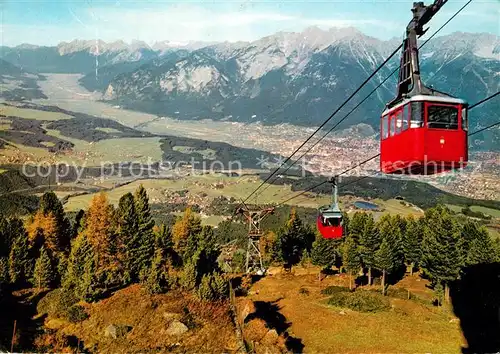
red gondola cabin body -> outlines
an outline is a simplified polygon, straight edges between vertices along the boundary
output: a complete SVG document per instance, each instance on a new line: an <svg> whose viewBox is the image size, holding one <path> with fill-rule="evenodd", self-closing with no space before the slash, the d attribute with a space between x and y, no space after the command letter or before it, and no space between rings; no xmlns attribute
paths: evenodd
<svg viewBox="0 0 500 354"><path fill-rule="evenodd" d="M428 175L465 167L468 160L467 117L467 103L463 100L451 97L444 97L424 95L417 95L404 100L383 112L381 122L381 136L380 167L382 172L390 174L415 174Z"/></svg>
<svg viewBox="0 0 500 354"><path fill-rule="evenodd" d="M323 238L330 239L337 239L343 237L343 227L341 218L330 218L326 219L320 214L317 218L317 227L319 231Z"/></svg>

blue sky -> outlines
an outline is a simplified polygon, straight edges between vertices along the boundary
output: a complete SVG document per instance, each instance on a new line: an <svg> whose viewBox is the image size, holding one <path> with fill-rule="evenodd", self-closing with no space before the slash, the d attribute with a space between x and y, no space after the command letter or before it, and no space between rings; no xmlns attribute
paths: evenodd
<svg viewBox="0 0 500 354"><path fill-rule="evenodd" d="M149 45L156 41L167 40L176 42L197 41L249 41L280 31L300 31L309 26L318 26L322 28L354 26L369 35L383 39L402 36L404 28L411 16L412 0L382 0L266 1L127 1L123 0L111 1L79 0L69 1L59 0L3 0L1 7L1 44L10 46L25 43L44 45L54 45L62 41L70 41L74 39L101 39L108 41L121 39L129 42L134 39L146 41ZM475 0L439 34L447 34L455 31L470 32L487 32L500 35L500 0ZM450 0L430 24L432 33L466 2L465 0Z"/></svg>

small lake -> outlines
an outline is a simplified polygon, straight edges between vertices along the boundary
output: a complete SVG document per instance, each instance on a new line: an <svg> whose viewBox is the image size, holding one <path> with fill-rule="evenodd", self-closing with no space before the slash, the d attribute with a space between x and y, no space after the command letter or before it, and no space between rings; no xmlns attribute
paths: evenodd
<svg viewBox="0 0 500 354"><path fill-rule="evenodd" d="M361 209L370 210L375 210L379 208L380 207L376 204L365 201L356 201L355 203L354 201L354 206Z"/></svg>

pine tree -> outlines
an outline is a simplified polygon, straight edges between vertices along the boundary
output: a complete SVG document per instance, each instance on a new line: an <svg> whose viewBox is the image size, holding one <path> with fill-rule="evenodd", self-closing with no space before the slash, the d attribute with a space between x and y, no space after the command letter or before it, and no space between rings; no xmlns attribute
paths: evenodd
<svg viewBox="0 0 500 354"><path fill-rule="evenodd" d="M365 226L362 234L360 240L360 254L363 265L368 268L368 284L371 285L372 283L372 268L376 267L375 260L375 254L380 245L380 239L378 231L375 225L374 219L372 214L368 214L365 220Z"/></svg>
<svg viewBox="0 0 500 354"><path fill-rule="evenodd" d="M4 218L2 214L0 214L0 257L8 257L10 252L11 244L12 246L13 239L11 239L11 236L8 229L8 221Z"/></svg>
<svg viewBox="0 0 500 354"><path fill-rule="evenodd" d="M385 295L386 289L386 275L394 269L395 265L394 261L395 259L394 248L390 244L387 238L383 238L382 242L380 246L375 255L375 262L378 269L382 271L382 280L381 284L382 290L382 294Z"/></svg>
<svg viewBox="0 0 500 354"><path fill-rule="evenodd" d="M331 239L326 239L320 236L319 236L313 244L311 254L311 258L312 264L322 267L322 269L327 269L332 267L335 263L337 256L337 246L335 240ZM322 271L321 269L318 275L319 281L321 276Z"/></svg>
<svg viewBox="0 0 500 354"><path fill-rule="evenodd" d="M463 244L459 227L447 208L440 206L426 210L425 216L422 245L422 268L429 277L435 283L444 283L445 295L445 301L449 303L449 283L458 278L461 268L464 263L462 248Z"/></svg>
<svg viewBox="0 0 500 354"><path fill-rule="evenodd" d="M157 294L167 292L169 284L168 281L168 276L166 268L166 261L160 248L155 251L155 256L152 263L151 268L148 274L144 284L146 290L151 294Z"/></svg>
<svg viewBox="0 0 500 354"><path fill-rule="evenodd" d="M0 294L1 292L2 287L10 282L9 275L9 271L8 258L6 257L0 257Z"/></svg>
<svg viewBox="0 0 500 354"><path fill-rule="evenodd" d="M350 221L349 226L349 236L353 239L356 244L360 244L360 240L363 236L366 221L368 216L366 212L355 212Z"/></svg>
<svg viewBox="0 0 500 354"><path fill-rule="evenodd" d="M305 250L306 251L310 251L314 240L314 233L309 228L304 226L297 214L294 207L291 211L289 218L284 227L278 231L277 238L274 246L277 257L283 262L286 269L291 269L291 267L299 262Z"/></svg>
<svg viewBox="0 0 500 354"><path fill-rule="evenodd" d="M54 271L51 260L48 253L43 246L40 251L40 255L35 264L32 281L33 286L38 288L38 289L51 287L50 286L54 278Z"/></svg>
<svg viewBox="0 0 500 354"><path fill-rule="evenodd" d="M421 258L421 251L422 231L419 223L411 214L407 219L406 226L406 230L403 236L403 251L405 263L409 269L411 276L415 267L418 266Z"/></svg>
<svg viewBox="0 0 500 354"><path fill-rule="evenodd" d="M495 250L492 240L487 230L484 227L479 229L475 239L471 241L467 254L465 265L485 264L492 263L496 261L496 257Z"/></svg>
<svg viewBox="0 0 500 354"><path fill-rule="evenodd" d="M394 263L394 268L397 268L403 265L404 257L402 242L401 223L401 219L397 217L386 214L381 217L377 224L377 229L380 235L380 240L386 239L391 247Z"/></svg>
<svg viewBox="0 0 500 354"><path fill-rule="evenodd" d="M198 275L196 269L196 265L191 262L190 262L185 263L185 264L179 280L180 285L185 289L187 290L191 290L195 288L197 284L197 279Z"/></svg>
<svg viewBox="0 0 500 354"><path fill-rule="evenodd" d="M342 259L343 263L343 267L345 268L349 275L349 288L352 289L353 287L353 276L359 272L361 268L361 262L358 245L356 244L355 239L350 236L348 236L345 241L343 249L343 255Z"/></svg>
<svg viewBox="0 0 500 354"><path fill-rule="evenodd" d="M139 248L134 251L133 256L137 265L140 270L147 269L150 267L152 259L154 255L154 236L153 232L154 222L152 218L147 193L145 189L141 184L137 189L134 197L137 216L137 223L139 238L140 239Z"/></svg>
<svg viewBox="0 0 500 354"><path fill-rule="evenodd" d="M31 277L33 269L33 261L30 257L30 254L28 246L28 238L26 232L23 232L16 237L12 245L9 257L9 275L11 283L19 285L23 285L27 283Z"/></svg>
<svg viewBox="0 0 500 354"><path fill-rule="evenodd" d="M79 298L83 298L81 289L82 281L85 271L85 266L90 260L94 258L94 254L90 243L84 233L81 233L72 241L71 252L68 260L67 271L63 279L63 287L69 289L73 289Z"/></svg>
<svg viewBox="0 0 500 354"><path fill-rule="evenodd" d="M141 238L138 229L138 216L136 212L134 198L131 193L127 193L120 198L118 207L116 211L117 222L118 254L119 263L125 268L124 284L132 280L137 280L140 269L139 260L134 258L140 247Z"/></svg>
<svg viewBox="0 0 500 354"><path fill-rule="evenodd" d="M462 247L464 257L467 257L468 252L472 242L473 241L479 237L480 237L480 233L479 226L476 222L468 221L462 226L461 237L463 242Z"/></svg>

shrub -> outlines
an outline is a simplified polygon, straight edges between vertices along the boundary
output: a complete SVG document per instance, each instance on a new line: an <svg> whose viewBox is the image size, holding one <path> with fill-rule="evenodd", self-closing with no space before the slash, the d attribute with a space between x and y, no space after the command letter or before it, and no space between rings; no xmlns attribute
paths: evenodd
<svg viewBox="0 0 500 354"><path fill-rule="evenodd" d="M387 295L390 297L402 299L408 299L408 290L403 288L400 288L390 287L387 292ZM414 295L409 295L411 296L410 298Z"/></svg>
<svg viewBox="0 0 500 354"><path fill-rule="evenodd" d="M345 292L335 292L337 293L332 293L332 295L328 300L328 304L333 306L342 307L346 307L347 301L347 299L349 295L349 293Z"/></svg>
<svg viewBox="0 0 500 354"><path fill-rule="evenodd" d="M386 310L390 308L390 303L388 299L381 294L376 294L372 292L359 291L351 294L347 297L346 307L356 311L363 312L374 312Z"/></svg>
<svg viewBox="0 0 500 354"><path fill-rule="evenodd" d="M345 307L355 311L364 312L374 312L386 310L390 308L389 300L385 297L383 295L368 291L358 291L353 293L345 292L339 292L335 293L329 298L328 303L330 305L340 307Z"/></svg>
<svg viewBox="0 0 500 354"><path fill-rule="evenodd" d="M47 314L52 317L67 318L68 309L78 302L78 300L74 293L71 291L63 288L59 288L48 293L40 300L37 306L37 310L39 314Z"/></svg>
<svg viewBox="0 0 500 354"><path fill-rule="evenodd" d="M216 272L208 275L204 275L198 288L197 293L200 299L208 301L214 301L220 299L226 298L228 295L228 284L226 280L223 276Z"/></svg>
<svg viewBox="0 0 500 354"><path fill-rule="evenodd" d="M338 286L329 286L321 291L321 294L327 295L331 295L342 292L350 292L350 290L348 287Z"/></svg>
<svg viewBox="0 0 500 354"><path fill-rule="evenodd" d="M83 321L89 317L83 306L79 305L72 305L67 311L66 318L67 316L68 321L72 322L73 323L77 323Z"/></svg>
<svg viewBox="0 0 500 354"><path fill-rule="evenodd" d="M198 297L203 300L210 301L216 300L215 299L214 293L211 286L211 280L209 275L204 275L198 288L197 293Z"/></svg>

